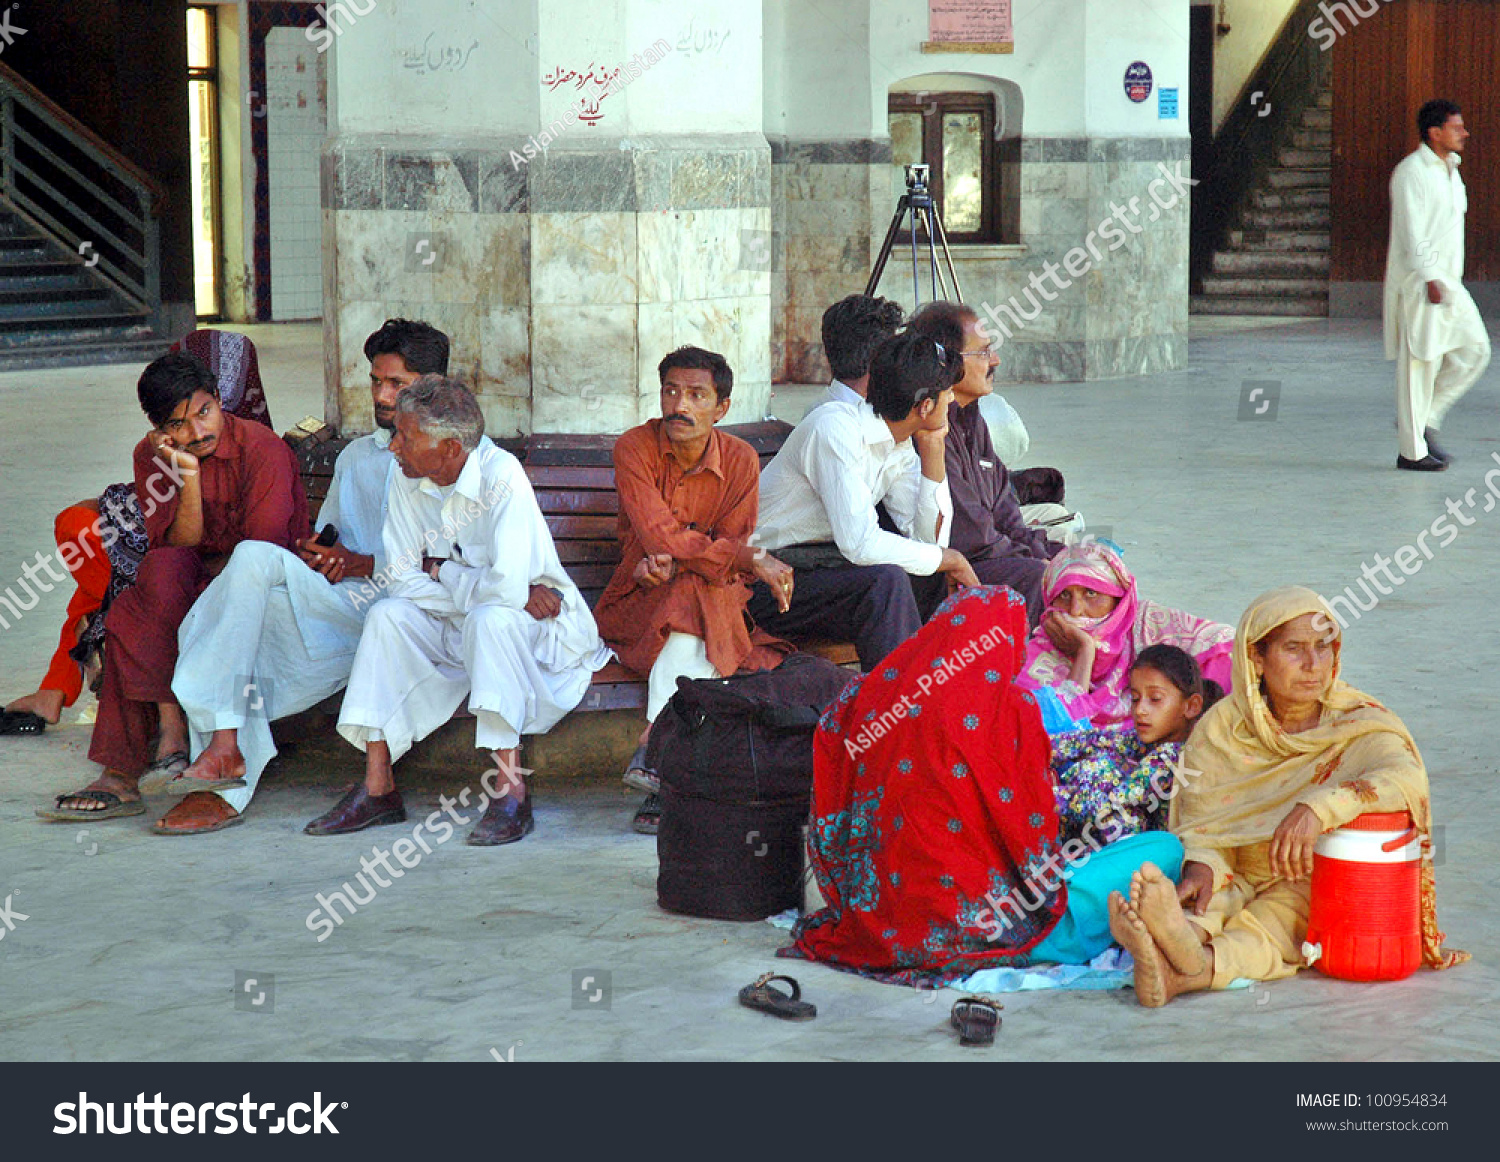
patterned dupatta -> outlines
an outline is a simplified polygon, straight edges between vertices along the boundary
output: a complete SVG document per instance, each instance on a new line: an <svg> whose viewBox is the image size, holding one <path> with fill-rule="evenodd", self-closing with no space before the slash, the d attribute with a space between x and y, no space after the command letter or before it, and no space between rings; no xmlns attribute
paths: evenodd
<svg viewBox="0 0 1500 1162"><path fill-rule="evenodd" d="M784 955L800 956L884 980L936 987L985 967L1028 963L1026 953L1044 938L1066 909L1066 888L1040 868L1058 853L1058 824L1049 771L1049 744L1034 697L1012 684L1024 651L1025 604L1004 587L978 587L953 595L923 629L847 689L825 713L816 736L814 797L810 833L811 862L828 907L801 920Z"/></svg>
<svg viewBox="0 0 1500 1162"><path fill-rule="evenodd" d="M1104 727L1130 718L1129 673L1137 653L1151 644L1176 645L1196 658L1204 675L1228 690L1233 631L1229 626L1138 598L1135 579L1118 554L1100 542L1087 541L1067 548L1051 560L1043 576L1043 593L1049 609L1067 587L1077 585L1120 599L1112 612L1099 624L1088 629L1097 644L1091 686L1086 692L1070 680L1071 660L1058 651L1039 625L1028 642L1025 666L1017 683L1025 689L1053 687L1072 716Z"/></svg>
<svg viewBox="0 0 1500 1162"><path fill-rule="evenodd" d="M261 423L269 428L273 427L258 367L258 356L253 342L243 335L233 332L202 329L191 332L173 346L172 351L186 350L201 359L217 378L221 408L240 418Z"/></svg>

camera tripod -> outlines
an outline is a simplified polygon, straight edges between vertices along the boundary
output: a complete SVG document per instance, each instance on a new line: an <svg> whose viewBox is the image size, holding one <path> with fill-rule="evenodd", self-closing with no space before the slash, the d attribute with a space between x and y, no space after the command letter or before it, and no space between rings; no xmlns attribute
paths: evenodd
<svg viewBox="0 0 1500 1162"><path fill-rule="evenodd" d="M951 301L962 302L961 292L939 213L928 188L929 166L912 164L905 167L907 191L900 199L865 290L866 296L874 296L898 237L910 215L909 235L913 281L913 311L921 305L921 260L919 256L918 225L924 230L932 296L934 301L948 297L948 282L952 287ZM947 267L947 279L943 275L938 259L939 246Z"/></svg>

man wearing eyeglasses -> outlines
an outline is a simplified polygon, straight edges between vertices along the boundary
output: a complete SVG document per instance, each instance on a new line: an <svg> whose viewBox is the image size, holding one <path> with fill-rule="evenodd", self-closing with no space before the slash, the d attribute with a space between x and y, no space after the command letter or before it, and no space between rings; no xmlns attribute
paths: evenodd
<svg viewBox="0 0 1500 1162"><path fill-rule="evenodd" d="M982 584L1005 584L1026 599L1029 624L1034 628L1043 613L1042 576L1049 561L1065 546L1026 524L1010 482L1007 468L994 451L989 429L977 402L991 392L999 357L979 329L978 315L963 304L934 302L921 309L908 323L908 329L946 345L956 345L963 355L964 377L954 386L945 445L945 458L954 513L949 544L968 559Z"/></svg>

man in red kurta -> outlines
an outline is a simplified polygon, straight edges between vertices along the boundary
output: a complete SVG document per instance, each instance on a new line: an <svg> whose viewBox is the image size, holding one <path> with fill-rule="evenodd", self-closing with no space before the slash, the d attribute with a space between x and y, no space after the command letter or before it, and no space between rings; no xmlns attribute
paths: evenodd
<svg viewBox="0 0 1500 1162"><path fill-rule="evenodd" d="M677 677L704 678L774 667L791 646L756 629L746 616L747 578L764 579L785 610L792 588L792 569L750 544L758 516L759 458L750 444L714 429L729 409L733 375L722 355L685 346L667 355L659 365L662 416L624 433L616 443L613 456L620 505L619 528L623 558L594 610L599 632L627 667L648 676L647 719L653 721L675 691ZM626 782L650 794L636 821L637 830L654 834L656 776L643 768L645 735L626 773Z"/></svg>
<svg viewBox="0 0 1500 1162"><path fill-rule="evenodd" d="M238 419L220 409L215 377L197 356L185 352L166 355L147 367L138 384L138 396L153 428L134 450L134 475L150 547L139 568L137 582L117 599L107 614L103 682L89 756L106 767L99 779L83 791L58 797L56 807L40 812L46 818L72 820L144 813L138 787L142 775L159 770L177 774L188 764L187 725L171 691L180 622L241 540L263 540L289 548L309 531L309 512L295 457L286 443L265 427ZM150 742L159 730L153 763Z"/></svg>

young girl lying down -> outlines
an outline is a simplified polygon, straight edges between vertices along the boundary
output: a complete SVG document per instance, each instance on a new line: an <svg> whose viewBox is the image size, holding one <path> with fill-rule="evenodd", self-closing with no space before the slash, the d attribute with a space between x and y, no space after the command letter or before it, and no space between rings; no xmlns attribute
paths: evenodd
<svg viewBox="0 0 1500 1162"><path fill-rule="evenodd" d="M1072 837L1092 841L1086 830L1091 823L1096 838L1108 844L1128 835L1164 828L1182 748L1196 720L1224 694L1216 682L1204 679L1195 658L1178 647L1157 643L1138 652L1129 674L1131 718L1127 723L1068 732L1052 737L1052 770L1063 843Z"/></svg>

